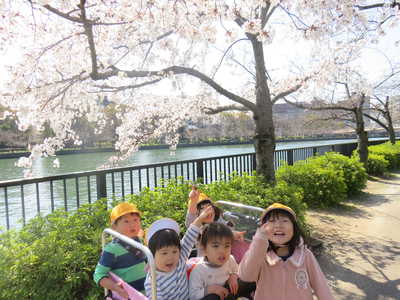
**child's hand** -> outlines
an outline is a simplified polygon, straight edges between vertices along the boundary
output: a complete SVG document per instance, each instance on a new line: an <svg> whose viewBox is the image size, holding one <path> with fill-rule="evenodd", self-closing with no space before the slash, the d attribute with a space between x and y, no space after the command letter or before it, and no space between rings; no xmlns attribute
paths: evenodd
<svg viewBox="0 0 400 300"><path fill-rule="evenodd" d="M207 287L207 295L210 294L217 294L220 298L220 300L222 300L229 295L229 290L221 286L217 285L212 285Z"/></svg>
<svg viewBox="0 0 400 300"><path fill-rule="evenodd" d="M193 203L193 202L197 204L198 200L199 200L200 192L195 185L192 185L192 189L189 194L189 198L191 203Z"/></svg>
<svg viewBox="0 0 400 300"><path fill-rule="evenodd" d="M211 218L213 218L212 217L214 213L214 209L212 206L208 206L208 207L204 209L198 217L194 220L193 224L197 226L197 227L201 227L201 225Z"/></svg>
<svg viewBox="0 0 400 300"><path fill-rule="evenodd" d="M230 291L233 295L236 295L238 291L239 286L238 283L238 275L236 274L230 274L229 278L228 279L228 283Z"/></svg>
<svg viewBox="0 0 400 300"><path fill-rule="evenodd" d="M272 232L273 227L268 221L262 225L261 226L259 229L260 233L261 233L267 237L269 239L271 239L273 233Z"/></svg>
<svg viewBox="0 0 400 300"><path fill-rule="evenodd" d="M116 292L123 298L125 299L129 299L129 295L128 294L124 289L125 288L123 288L121 283L118 283L115 289L113 290Z"/></svg>
<svg viewBox="0 0 400 300"><path fill-rule="evenodd" d="M240 241L244 241L244 234L247 232L245 231L233 231L234 240Z"/></svg>

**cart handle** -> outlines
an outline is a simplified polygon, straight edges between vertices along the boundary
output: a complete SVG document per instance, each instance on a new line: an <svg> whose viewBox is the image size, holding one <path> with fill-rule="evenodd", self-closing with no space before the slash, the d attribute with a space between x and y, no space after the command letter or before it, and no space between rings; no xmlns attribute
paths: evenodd
<svg viewBox="0 0 400 300"><path fill-rule="evenodd" d="M220 200L215 202L217 204L228 205L240 208L243 208L259 212L261 213L265 211L265 210L259 207L254 206L246 205L240 203L227 201Z"/></svg>
<svg viewBox="0 0 400 300"><path fill-rule="evenodd" d="M151 279L152 295L151 300L156 300L157 298L156 281L156 272L154 258L149 248L142 244L126 236L121 234L116 231L109 228L105 228L103 232L102 237L102 244L104 248L105 242L105 234L108 234L119 239L128 244L142 251L146 256L150 267Z"/></svg>

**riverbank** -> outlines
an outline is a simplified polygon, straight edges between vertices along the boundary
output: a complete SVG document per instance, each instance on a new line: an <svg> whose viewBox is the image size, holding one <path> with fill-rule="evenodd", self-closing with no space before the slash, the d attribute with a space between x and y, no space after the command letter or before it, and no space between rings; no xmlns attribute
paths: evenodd
<svg viewBox="0 0 400 300"><path fill-rule="evenodd" d="M319 237L324 243L323 250L318 259L334 293L334 298L340 300L359 300L400 299L400 233L399 229L400 225L400 172L396 172L389 178L370 178L363 194L347 202L341 208L325 210L309 210L307 220L312 227L315 236Z"/></svg>

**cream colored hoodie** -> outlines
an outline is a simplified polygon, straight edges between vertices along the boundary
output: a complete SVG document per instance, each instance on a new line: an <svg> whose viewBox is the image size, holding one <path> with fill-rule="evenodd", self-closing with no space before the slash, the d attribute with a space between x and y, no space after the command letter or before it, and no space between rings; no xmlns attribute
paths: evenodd
<svg viewBox="0 0 400 300"><path fill-rule="evenodd" d="M266 236L258 230L253 239L249 249L243 258L239 266L239 276L243 281L256 282L257 287L254 300L313 300L313 291L319 300L334 300L327 283L326 279L319 266L319 265L311 251L303 246L297 247L292 256L284 261L273 251L267 251L268 247L268 240Z"/></svg>

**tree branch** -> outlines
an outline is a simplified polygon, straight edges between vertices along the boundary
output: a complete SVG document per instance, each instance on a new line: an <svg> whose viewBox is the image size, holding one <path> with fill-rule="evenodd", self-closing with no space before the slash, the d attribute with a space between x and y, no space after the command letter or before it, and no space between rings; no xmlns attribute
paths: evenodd
<svg viewBox="0 0 400 300"><path fill-rule="evenodd" d="M355 5L354 7L360 10L366 10L376 8L380 8L385 6L385 3L375 3L377 4L363 5ZM391 9L397 6L400 10L400 2L394 1L390 4Z"/></svg>
<svg viewBox="0 0 400 300"><path fill-rule="evenodd" d="M149 81L134 85L117 86L101 85L96 85L94 86L105 92L114 92L123 91L128 89L132 89L139 88L145 86L154 84L162 80L161 78L155 80Z"/></svg>
<svg viewBox="0 0 400 300"><path fill-rule="evenodd" d="M256 111L256 105L252 102L229 91L224 88L206 75L192 68L179 66L173 66L157 71L139 71L135 70L127 71L123 71L115 67L111 67L113 70L106 72L102 73L98 73L95 78L91 77L95 80L103 80L116 75L120 72L124 72L128 78L142 78L154 76L158 77L163 76L170 74L178 75L181 74L186 74L197 78L211 87L215 90L220 94L235 102L241 104L246 107L250 110L254 112Z"/></svg>
<svg viewBox="0 0 400 300"><path fill-rule="evenodd" d="M300 84L297 85L285 91L278 94L274 97L273 98L271 102L274 103L275 103L280 99L285 98L287 96L300 89L303 86Z"/></svg>
<svg viewBox="0 0 400 300"><path fill-rule="evenodd" d="M216 68L216 69L211 77L213 80L215 76L221 65L223 60L227 54L230 49L237 43L244 40L250 40L247 38L244 38L237 40L232 43L225 51L222 56L218 65Z"/></svg>
<svg viewBox="0 0 400 300"><path fill-rule="evenodd" d="M233 110L249 112L249 109L243 106L232 105L228 105L226 106L222 106L215 108L205 108L204 111L205 113L210 115L213 114L217 114L226 111L231 111Z"/></svg>
<svg viewBox="0 0 400 300"><path fill-rule="evenodd" d="M364 113L362 114L375 122L385 129L387 132L388 130L388 126L381 121L379 119L372 116L367 113Z"/></svg>

